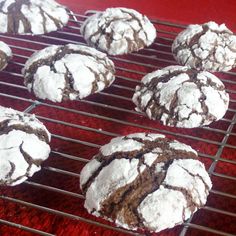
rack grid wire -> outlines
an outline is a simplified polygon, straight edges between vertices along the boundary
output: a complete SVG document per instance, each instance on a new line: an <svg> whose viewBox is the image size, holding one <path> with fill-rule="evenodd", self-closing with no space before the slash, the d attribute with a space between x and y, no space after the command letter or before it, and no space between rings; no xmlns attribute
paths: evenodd
<svg viewBox="0 0 236 236"><path fill-rule="evenodd" d="M45 35L37 36L19 36L1 35L0 39L9 44L14 53L14 57L5 70L0 73L0 97L1 105L11 107L29 113L34 113L48 128L52 134L52 151L50 157L44 164L41 171L22 184L12 188L2 187L0 191L0 234L4 232L13 232L17 235L82 235L79 229L83 227L89 230L86 235L104 235L109 232L113 235L143 235L143 232L135 232L115 227L114 225L103 220L89 215L83 207L84 198L79 189L79 174L82 167L97 152L99 147L114 137L132 132L158 132L187 143L197 150L200 158L204 163L212 179L213 186L206 206L199 210L195 215L182 225L160 233L159 235L236 235L236 168L236 126L236 71L216 73L224 83L230 96L230 103L228 111L223 119L209 126L195 129L179 129L162 126L159 122L149 120L145 115L135 111L131 98L135 88L145 74L159 68L169 65L176 64L171 53L171 45L174 37L187 26L179 24L157 20L151 20L157 29L158 35L157 39L151 47L142 50L125 56L110 57L116 65L116 80L110 88L82 100L59 103L54 103L37 99L29 93L24 85L21 70L25 62L33 52L52 44L59 44L76 43L86 45L78 29L87 16L97 11L89 11L84 15L76 14L72 12L68 26L62 30ZM51 227L38 223L49 220Z"/></svg>

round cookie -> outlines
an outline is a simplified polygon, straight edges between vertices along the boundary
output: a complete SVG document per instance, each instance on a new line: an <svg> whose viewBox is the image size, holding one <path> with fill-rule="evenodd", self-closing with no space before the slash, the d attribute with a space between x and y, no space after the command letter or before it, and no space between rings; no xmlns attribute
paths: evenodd
<svg viewBox="0 0 236 236"><path fill-rule="evenodd" d="M9 46L5 43L1 41L0 42L0 70L3 70L5 68L12 57L12 52Z"/></svg>
<svg viewBox="0 0 236 236"><path fill-rule="evenodd" d="M132 99L136 105L138 110L145 112L150 119L159 120L165 125L186 128L192 128L207 125L214 121L221 119L224 115L228 107L229 101L229 96L226 92L223 84L217 77L210 73L205 71L200 72L196 70L181 66L170 66L159 70L155 71L144 76L141 82L141 85L136 87L136 89Z"/></svg>
<svg viewBox="0 0 236 236"><path fill-rule="evenodd" d="M197 153L189 146L175 140L171 140L160 134L137 133L112 139L111 142L101 147L99 153L82 169L80 177L80 185L82 190L85 195L85 207L91 215L100 216L114 222L119 226L133 230L140 229L157 232L169 228L182 223L206 203L207 197L211 188L212 184L203 164L197 160Z"/></svg>
<svg viewBox="0 0 236 236"><path fill-rule="evenodd" d="M2 0L0 4L0 33L25 34L32 34L34 35L43 34L60 29L68 23L69 16L65 7L53 0Z"/></svg>
<svg viewBox="0 0 236 236"><path fill-rule="evenodd" d="M115 73L114 64L104 53L100 52L95 49L79 45L69 44L64 46L55 46L57 45L50 46L42 50L36 52L28 59L22 72L25 79L24 82L29 91L33 92L38 98L50 100L56 102L60 102L64 100L70 100L81 99L90 95L91 94L98 92L111 85L115 78L114 73Z"/></svg>
<svg viewBox="0 0 236 236"><path fill-rule="evenodd" d="M41 169L40 164L49 157L50 149L49 143L51 136L46 128L34 115L30 115L8 108L0 106L0 154L1 158L0 165L0 185L6 185L13 186L19 184L23 182L28 178Z"/></svg>
<svg viewBox="0 0 236 236"><path fill-rule="evenodd" d="M209 22L202 25L190 25L183 31L177 36L172 45L172 51L176 60L182 65L186 65L199 70L218 71L227 71L231 69L236 66L236 36L223 24L219 25L214 22Z"/></svg>
<svg viewBox="0 0 236 236"><path fill-rule="evenodd" d="M82 24L81 29L81 33L88 44L101 50L106 52L111 55L117 55L126 54L135 51L137 51L143 48L152 44L156 37L156 30L152 23L148 19L147 17L134 10L125 8L107 8L104 12L100 12L95 14L91 16Z"/></svg>

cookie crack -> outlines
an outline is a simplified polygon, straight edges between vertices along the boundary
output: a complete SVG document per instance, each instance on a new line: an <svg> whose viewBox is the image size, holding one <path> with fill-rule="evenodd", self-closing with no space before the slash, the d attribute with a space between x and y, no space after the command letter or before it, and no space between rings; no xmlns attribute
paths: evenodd
<svg viewBox="0 0 236 236"><path fill-rule="evenodd" d="M9 161L9 163L11 167L10 171L5 175L5 179L10 179L11 181L11 178L15 170L15 164L13 162ZM3 182L2 184L0 180L0 183L2 186Z"/></svg>
<svg viewBox="0 0 236 236"><path fill-rule="evenodd" d="M51 19L58 29L60 29L63 25L63 23L59 20L55 18L51 15L49 14L45 11L42 12L49 17ZM46 29L45 34L47 31Z"/></svg>
<svg viewBox="0 0 236 236"><path fill-rule="evenodd" d="M195 179L196 177L200 178L200 179L204 185L205 187L205 194L207 195L209 188L209 187L203 179L199 174L196 175L190 172L189 170L178 164L178 166L191 176ZM196 191L198 195L198 198L200 202L200 205L203 205L203 202L201 200L201 194L196 190L198 189L194 188Z"/></svg>
<svg viewBox="0 0 236 236"><path fill-rule="evenodd" d="M205 191L207 192L205 192L207 196L207 194L210 188L201 175L197 174L194 174L189 171L189 170L184 167L180 165L177 165L180 167L190 175L195 178L196 177L198 177L200 180L201 178L201 180L204 185L206 190ZM199 195L200 197L200 194Z"/></svg>
<svg viewBox="0 0 236 236"><path fill-rule="evenodd" d="M106 28L107 30L111 24L111 23L125 19L122 17L118 17L108 20L109 19L105 18L105 23L101 25L100 23L101 21L100 16L102 16L102 13L99 13L101 14L97 16L99 19L97 24L98 28L96 32L89 36L88 41L89 42L90 42L97 48L99 44L100 38L101 37L96 38L94 37L100 34L103 35L106 39L106 46L109 50L112 42L112 40L114 40L113 36L114 32L112 28L113 34L111 33L106 32ZM87 25L85 21L85 30L84 28L83 32L87 32L86 31L88 24ZM94 40L91 39L94 38Z"/></svg>
<svg viewBox="0 0 236 236"><path fill-rule="evenodd" d="M193 197L191 193L191 192L184 188L170 185L166 184L163 184L162 186L167 189L168 189L180 192L182 193L186 201L187 205L184 210L190 210L191 214L195 212L196 208L198 209L202 207L202 205L200 205L194 201ZM183 218L183 221L185 221L185 218ZM184 215L185 214L182 214L182 218Z"/></svg>
<svg viewBox="0 0 236 236"><path fill-rule="evenodd" d="M129 140L130 139L144 143L142 150L122 153L117 152L109 157L100 156L100 160L97 155L97 161L107 161L108 157L110 159L107 165L115 159L125 158L130 160L135 159L139 160L137 168L138 174L136 178L130 183L117 189L100 204L100 209L98 213L106 216L110 219L117 219L123 224L127 224L132 227L144 227L142 216L138 211L138 207L145 198L150 194L156 191L164 181L168 169L175 159L196 159L197 157L195 153L178 150L171 148L169 144L167 145L169 139L163 138L150 141L135 137L130 138L126 136L125 139ZM82 188L85 193L91 184L91 183L98 175L104 166L103 162L95 174L95 171L88 181ZM146 165L144 157L146 153L155 153L156 156L151 165ZM155 168L159 163L163 163L160 170ZM156 152L155 148L160 148L164 152ZM174 156L172 150L174 150L175 154ZM97 211L94 208L92 212Z"/></svg>
<svg viewBox="0 0 236 236"><path fill-rule="evenodd" d="M153 93L149 101L145 107L144 109L145 113L147 109L151 107L151 103L153 103L153 101L158 102L159 102L159 95L157 98L156 95L160 90L161 89L157 89L157 84L160 83L165 83L169 81L172 77L177 76L183 73L182 71L178 70L173 72L169 71L160 77L156 77L152 78L152 80L147 84L145 84L141 83L140 87L140 91L141 95L139 97L139 102L141 105L141 100L140 100L143 95L148 91L153 91ZM142 90L145 88L145 89L143 92Z"/></svg>
<svg viewBox="0 0 236 236"><path fill-rule="evenodd" d="M186 40L181 41L182 37L182 36L177 37L177 41L175 41L175 44L179 46L174 46L173 45L172 50L175 55L175 56L181 63L185 65L188 61L193 60L194 66L194 67L198 68L202 68L205 69L205 65L204 64L208 61L212 63L212 67L215 71L220 70L221 70L222 66L222 63L218 61L216 54L216 50L218 45L219 45L224 48L228 47L228 45L227 40L231 34L233 33L228 30L222 30L224 31L210 29L208 25L202 25L202 31L192 36L189 42L184 41ZM202 48L199 43L200 38L208 32L209 31L218 35L214 42L211 43L212 47L208 48ZM195 53L195 45L197 45L197 48L201 48L203 50L201 51L206 51L208 52L206 58L203 59ZM177 56L179 51L186 50L184 49L188 49L190 52L190 56L187 57L189 58L182 57L182 58ZM222 54L224 61L227 61L226 58L227 54ZM227 66L230 66L226 63L224 63L223 68Z"/></svg>
<svg viewBox="0 0 236 236"><path fill-rule="evenodd" d="M30 171L33 164L39 167L43 160L39 159L35 160L28 154L23 150L23 146L24 142L23 140L22 143L18 146L15 148L19 149L19 150L27 164L28 164L28 166L25 173L21 175L16 178L12 179L12 175L13 175L16 168L15 164L13 162L9 161L11 167L10 171L6 174L5 179L7 179L9 183L13 184L14 183L26 177L30 177ZM7 185L6 181L0 180L0 185Z"/></svg>
<svg viewBox="0 0 236 236"><path fill-rule="evenodd" d="M37 166L38 167L39 167L43 160L41 159L33 159L25 150L24 152L23 146L24 142L23 140L19 147L19 149L21 153L25 160L28 164L29 165L27 169L27 173L29 173L29 171L31 168L31 167L33 164Z"/></svg>
<svg viewBox="0 0 236 236"><path fill-rule="evenodd" d="M64 100L69 99L71 93L76 95L78 97L80 93L78 90L74 90L74 78L72 74L66 64L67 63L63 63L66 70L66 73L62 73L64 74L65 82L66 80L66 85L64 89L61 90L63 91L62 94ZM58 73L57 71L56 73Z"/></svg>
<svg viewBox="0 0 236 236"><path fill-rule="evenodd" d="M140 93L137 99L137 106L147 114L149 109L152 117L149 117L153 119L160 120L164 114L165 115L163 123L167 125L174 126L178 123L184 120L189 120L192 114L197 114L203 116L202 118L201 125L203 125L205 120L213 121L217 118L209 112L209 109L206 103L207 98L203 89L207 87L211 87L218 92L219 95L225 103L227 103L227 99L223 99L223 94L220 93L225 91L224 86L213 81L205 75L207 81L203 82L197 78L199 72L196 70L191 70L189 69L185 71L178 71L170 72L166 73L159 78L157 77L152 78L150 82L146 84L142 83L135 91ZM182 82L182 86L186 83L193 83L197 88L200 92L201 96L197 99L201 105L202 111L198 111L190 107L189 107L192 111L188 115L188 117L180 118L179 116L179 112L175 112L176 108L181 105L187 105L185 104L178 103L180 100L178 96L178 92L182 87L177 88L174 92L170 102L170 106L166 109L166 105L160 105L160 92L162 88L157 88L157 85L161 83L167 83L171 79L181 74L188 74L189 79ZM147 102L145 106L142 106L142 97L150 91L152 92L151 96Z"/></svg>
<svg viewBox="0 0 236 236"><path fill-rule="evenodd" d="M195 159L197 158L195 153L191 152L187 152L182 150L175 150L174 149L176 155L172 157L170 150L173 150L170 146L165 144L169 141L171 141L167 138L163 138L154 140L143 140L140 138L130 138L126 136L125 135L124 139L132 139L143 144L143 146L141 150L128 151L124 152L120 151L121 152L115 152L108 156L102 156L104 155L100 152L94 157L97 161L101 163L101 164L97 170L92 174L84 185L82 185L82 191L85 193L92 183L92 182L99 174L102 169L110 164L113 160L118 159L127 159L129 160L136 159L140 160L140 157L150 152L156 153L154 149L159 148L163 151L163 155L158 155L160 153L157 153L157 159L158 158L163 162L167 161L169 159L176 159L174 158L181 159L187 158ZM166 158L164 159L163 160L165 154Z"/></svg>
<svg viewBox="0 0 236 236"><path fill-rule="evenodd" d="M50 56L50 55L46 58L40 59L34 62L24 71L25 77L25 83L27 84L32 83L34 76L34 75L39 67L46 65L50 67L54 72L58 73L56 69L55 71L54 65L56 61L59 61L67 55L72 54L78 54L91 57L98 61L98 63L102 63L105 69L110 70L108 71L114 72L114 69L112 65L104 58L102 58L96 55L82 50L83 49L76 50L68 48L67 44L66 46L62 46L58 47L58 48L54 54Z"/></svg>
<svg viewBox="0 0 236 236"><path fill-rule="evenodd" d="M127 14L131 16L131 20L132 19L136 20L139 25L140 29L144 28L143 27L142 22L137 16L136 18L136 15L126 11L123 9L121 9L122 12ZM143 29L144 36L145 34L146 39L148 39L147 31L146 33ZM144 18L144 16L142 15L143 20Z"/></svg>
<svg viewBox="0 0 236 236"><path fill-rule="evenodd" d="M136 51L146 45L144 41L138 35L141 30L148 41L148 36L144 29L143 31L142 19L140 19L133 14L124 10L125 9L118 9L124 14L127 16L109 18L111 17L103 17L105 21L105 22L101 24L101 18L103 14L104 13L100 13L96 16L98 20L97 25L97 29L94 33L90 35L86 41L98 48L100 44L101 37L96 37L97 35L99 36L99 34L104 36L106 40L106 47L108 51L111 49L111 45L113 41L117 41L114 38L114 33L115 35L114 29L110 27L112 23L119 21L123 21L128 23L133 32L133 36L134 40L130 39L129 37L125 36L125 39L128 45L128 51L132 50L136 50ZM132 26L132 21L136 21L137 22L139 26L139 31L135 30ZM86 35L87 28L89 23L89 20L84 26L82 30L82 33ZM112 31L110 32L107 31L108 27ZM144 19L144 17L142 14L142 18Z"/></svg>
<svg viewBox="0 0 236 236"><path fill-rule="evenodd" d="M45 130L39 129L35 129L27 125L9 125L9 122L12 120L6 120L2 122L0 122L0 135L8 134L9 133L14 130L17 130L22 131L29 134L33 134L37 136L39 139L39 140L43 141L47 143L49 143L49 139L48 135Z"/></svg>
<svg viewBox="0 0 236 236"><path fill-rule="evenodd" d="M42 15L43 22L42 26L43 25L44 34L46 32L47 32L46 24L47 20L45 16L44 11L41 6L38 6L40 11L41 17Z"/></svg>
<svg viewBox="0 0 236 236"><path fill-rule="evenodd" d="M6 2L2 1L0 3L0 12L6 15L8 13L3 11L3 7L5 3Z"/></svg>
<svg viewBox="0 0 236 236"><path fill-rule="evenodd" d="M22 22L24 27L24 31L32 33L31 26L30 22L21 11L22 6L25 5L29 7L30 3L30 1L28 0L19 0L15 2L14 2L8 6L8 13L7 11L8 23L7 27L8 29L8 33L18 33L20 22Z"/></svg>
<svg viewBox="0 0 236 236"><path fill-rule="evenodd" d="M97 82L102 81L100 82L104 82L105 85L109 85L107 83L108 81L106 79L104 74L100 72L101 73L98 73L90 67L88 65L84 65L94 74L95 78L95 79L92 83L92 89L91 93L93 94L94 93L98 90L98 86ZM101 80L101 76L102 76L104 80Z"/></svg>
<svg viewBox="0 0 236 236"><path fill-rule="evenodd" d="M157 158L151 166L146 166L142 173L139 173L138 177L131 183L125 186L118 189L109 196L106 200L101 203L101 207L100 214L108 216L112 219L118 219L124 223L129 225L133 227L143 227L143 221L141 216L138 211L138 207L145 198L149 194L157 190L163 181L166 175L166 171L156 173L155 168L157 164L161 162L157 154ZM165 167L163 170L168 167L173 161L168 161L170 162L165 163ZM142 159L145 154L143 152L141 159ZM141 161L138 163L140 164L143 162Z"/></svg>
<svg viewBox="0 0 236 236"><path fill-rule="evenodd" d="M95 179L99 174L102 169L110 164L113 160L118 159L127 159L129 160L134 159L138 159L143 155L150 151L150 148L148 148L148 144L150 145L154 142L152 141L148 141L144 142L142 139L138 138L130 138L126 136L122 139L132 139L143 144L142 150L137 150L124 152L124 153L120 151L121 152L116 152L111 155L107 156L103 156L103 155L101 152L101 150L95 157L95 159L99 161L101 164L97 170L92 174L88 180L82 187L83 192L86 193L87 190L91 184L93 179Z"/></svg>
<svg viewBox="0 0 236 236"><path fill-rule="evenodd" d="M189 43L186 43L184 40L183 42L179 40L178 41L179 45L173 49L173 53L176 55L177 55L177 52L187 48L189 48L189 50L192 50L193 45L197 44L198 46L198 42L201 36L205 34L208 31L203 30L200 32L195 34L191 39ZM192 54L192 51L191 52Z"/></svg>
<svg viewBox="0 0 236 236"><path fill-rule="evenodd" d="M172 122L175 126L178 120L178 117L174 118L173 116L175 107L178 101L178 97L177 94L179 90L181 87L176 90L173 96L173 98L170 105L168 109L167 109L165 105L160 105L160 89L157 89L157 84L160 83L166 83L172 78L181 75L183 71L178 70L173 72L170 71L167 73L158 78L158 77L152 79L150 83L148 85L144 84L141 84L141 88L140 90L141 94L139 97L139 102L141 105L141 97L148 91L153 91L153 93L151 97L144 108L144 112L147 112L147 109L151 109L152 117L156 119L161 119L162 115L165 114L171 115L171 118L169 115L166 121L166 124L172 124ZM144 91L142 91L142 86L147 89ZM159 107L155 106L155 104L159 104ZM189 71L184 72L186 73L189 73ZM159 94L158 96L156 95Z"/></svg>

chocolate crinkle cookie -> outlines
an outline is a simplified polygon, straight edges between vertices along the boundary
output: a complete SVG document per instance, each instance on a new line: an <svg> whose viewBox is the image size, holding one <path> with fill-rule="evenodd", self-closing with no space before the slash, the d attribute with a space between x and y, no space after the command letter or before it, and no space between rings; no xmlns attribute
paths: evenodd
<svg viewBox="0 0 236 236"><path fill-rule="evenodd" d="M100 52L95 49L79 45L70 44L63 46L55 46L57 45L50 46L42 50L35 52L27 61L22 71L25 79L24 81L29 91L33 92L38 98L50 100L54 102L60 102L64 100L70 100L81 99L91 94L98 92L111 85L115 78L114 73L115 73L114 64L104 53Z"/></svg>
<svg viewBox="0 0 236 236"><path fill-rule="evenodd" d="M138 110L146 113L150 119L162 121L163 125L187 128L197 127L207 125L214 121L221 119L224 115L228 107L229 101L229 96L226 92L223 84L217 77L210 73L205 71L200 72L189 67L177 66L170 66L159 70L155 71L146 75L142 80L140 85L136 87L133 97L133 101L136 105Z"/></svg>
<svg viewBox="0 0 236 236"><path fill-rule="evenodd" d="M202 25L190 25L183 31L177 36L173 43L172 47L172 51L177 61L182 65L186 65L199 70L218 71L227 71L231 69L236 66L236 36L223 24L219 25L214 22L209 22Z"/></svg>
<svg viewBox="0 0 236 236"><path fill-rule="evenodd" d="M46 128L34 115L30 115L8 108L0 106L0 185L6 185L13 186L24 182L27 178L32 176L33 174L41 169L40 164L49 157L50 149L49 143L51 136Z"/></svg>
<svg viewBox="0 0 236 236"><path fill-rule="evenodd" d="M25 34L32 34L34 35L43 34L60 29L65 25L66 25L69 19L69 16L66 8L53 0L0 0L0 33Z"/></svg>
<svg viewBox="0 0 236 236"><path fill-rule="evenodd" d="M0 70L3 70L5 68L12 57L12 52L9 46L5 43L1 41L0 42Z"/></svg>
<svg viewBox="0 0 236 236"><path fill-rule="evenodd" d="M152 23L148 19L147 17L134 10L125 8L107 8L104 12L100 12L93 15L88 18L83 24L81 28L81 33L84 37L88 44L101 50L106 52L111 55L118 55L125 54L129 53L133 51L137 51L143 48L152 44L156 37L156 30Z"/></svg>
<svg viewBox="0 0 236 236"><path fill-rule="evenodd" d="M99 153L82 169L80 179L80 185L82 190L85 195L85 207L91 215L100 216L114 222L119 226L133 230L140 229L157 232L169 228L182 223L206 203L207 197L212 186L209 176L203 164L197 160L197 153L189 146L175 140L171 140L160 134L137 133L112 139L111 142L101 147Z"/></svg>

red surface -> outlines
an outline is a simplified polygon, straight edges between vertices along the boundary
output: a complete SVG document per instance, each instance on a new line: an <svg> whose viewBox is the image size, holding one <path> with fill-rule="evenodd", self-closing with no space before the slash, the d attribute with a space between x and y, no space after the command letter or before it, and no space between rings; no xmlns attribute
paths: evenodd
<svg viewBox="0 0 236 236"><path fill-rule="evenodd" d="M82 13L87 10L92 9L103 10L108 7L120 7L120 6L133 8L150 17L157 18L170 21L182 23L201 23L209 21L215 21L218 23L224 23L233 30L236 30L236 4L235 0L118 0L120 1L114 0L59 0L59 2L69 7L73 10Z"/></svg>
<svg viewBox="0 0 236 236"><path fill-rule="evenodd" d="M191 23L202 23L211 20L221 23L225 23L230 28L236 31L236 4L235 0L216 1L210 0L206 1L168 0L155 0L151 1L137 0L104 1L86 0L72 0L68 1L64 0L59 0L62 4L66 5L75 12L83 14L87 9L102 10L108 7L120 6L133 8L145 14L150 17L175 22L188 24ZM0 201L0 218L54 234L65 236L75 236L79 235L86 236L94 235L101 236L122 236L126 234L106 230L103 228L95 226L52 214L45 211L38 211L32 208L22 205L13 203L9 201ZM91 216L84 210L82 200L34 187L30 187L25 183L21 185L13 188L4 188L0 190L9 196L36 204L77 215L101 222L106 222ZM131 126L129 127L111 122L81 115L71 115L64 111L43 106L40 106L32 111L38 115L60 120L70 123L96 128L101 128L104 130L120 134L125 134L144 131L143 129ZM149 126L155 128L164 128L159 124L144 118L128 114L124 117L123 113L78 102L65 102L63 106L82 111L94 113L100 115L104 115L111 117L132 122L134 119L137 124ZM193 218L194 223L236 234L236 222L235 218L206 211L201 209ZM39 183L52 186L76 193L80 193L78 189L78 178L67 176L63 176L46 170L42 170L33 177L33 182ZM73 128L65 128L63 125L50 122L44 122L49 130L57 134L76 139L87 140L94 143L103 144L109 141L111 137L88 131L75 132ZM80 144L63 141L59 139L53 138L51 145L53 149L60 147L60 151L71 155L87 157L89 160L97 150L96 148L89 149ZM51 154L50 158L44 165L67 170L76 173L80 173L81 167L77 161L62 158L55 154ZM207 205L211 207L217 207L224 210L235 212L236 201L229 198L222 197L211 194L208 200ZM236 194L235 185L234 181L225 179L223 182L216 176L212 178L215 190L224 191L230 194ZM214 156L218 148L215 144L201 145L201 142L189 140L183 137L178 139L191 145L199 151ZM197 137L204 138L218 142L222 140L223 134L213 135L206 130L193 129L192 131L181 131L182 134L190 134ZM0 236L21 235L31 235L33 234L15 228L0 224ZM1 97L1 105L7 106L11 106L16 109L23 110L30 105L29 103ZM235 166L231 164L226 164L220 161L217 167L218 173L234 176L236 175ZM235 160L235 150L230 148L225 148L222 157L228 159ZM90 99L98 101L105 104L115 105L113 100L107 101L106 96L96 95ZM171 230L165 231L157 235L178 235L182 229L180 225ZM20 94L24 97L35 99L27 92L18 90L13 88L7 92L10 94ZM216 235L192 229L188 231L188 235ZM220 121L211 126L215 128L223 129L227 128L227 123ZM129 103L125 102L118 106L129 109L133 109ZM212 162L210 159L202 158L208 168ZM229 139L232 145L236 145L235 137ZM227 113L228 118L232 118L233 113ZM0 92L5 92L3 86L0 86ZM165 127L165 130L170 130L175 131L175 129ZM108 91L116 93L115 88ZM22 84L22 81L16 81L17 84ZM0 78L7 82L8 78ZM231 103L231 108L235 108Z"/></svg>

